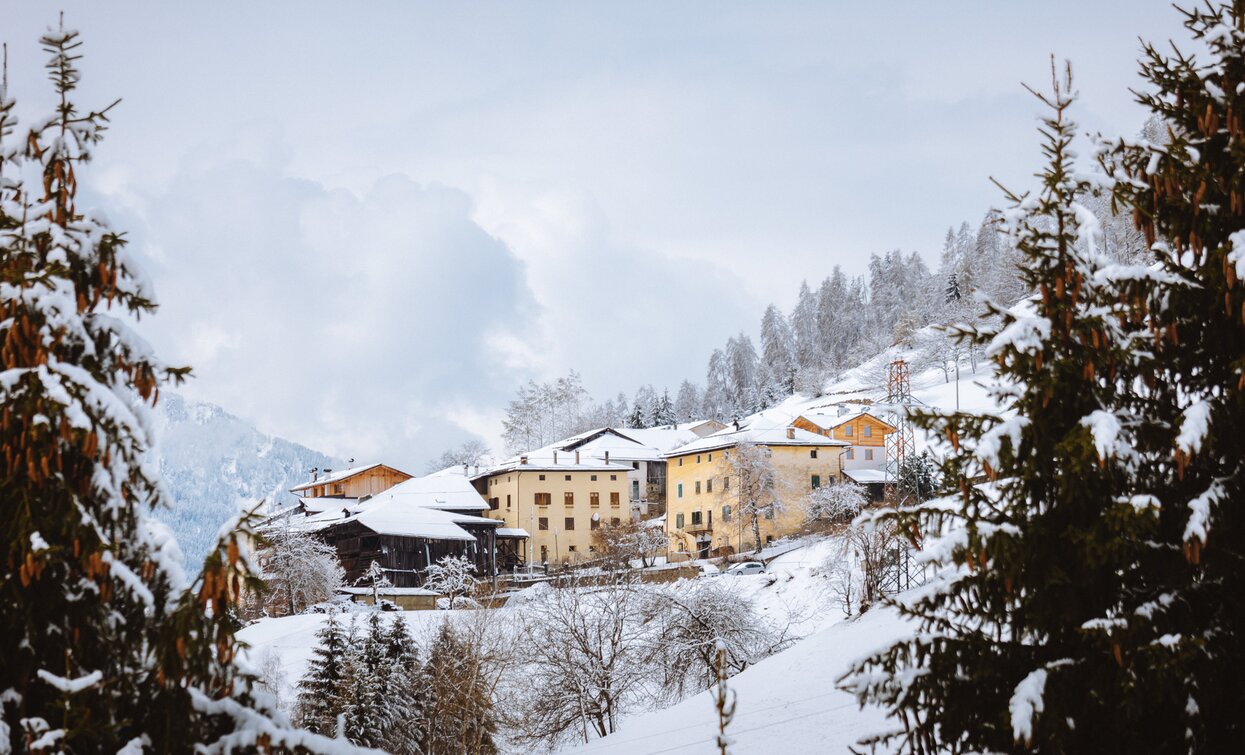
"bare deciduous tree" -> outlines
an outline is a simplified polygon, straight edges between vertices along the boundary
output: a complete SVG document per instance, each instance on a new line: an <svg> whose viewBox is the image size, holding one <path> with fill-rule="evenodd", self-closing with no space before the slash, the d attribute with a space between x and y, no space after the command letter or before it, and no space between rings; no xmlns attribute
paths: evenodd
<svg viewBox="0 0 1245 755"><path fill-rule="evenodd" d="M772 516L781 511L783 507L779 491L781 480L774 467L769 447L749 442L741 442L724 453L724 470L731 482L738 500L737 511L741 524L746 522L751 525L756 553L762 550L760 528L761 516Z"/></svg>
<svg viewBox="0 0 1245 755"><path fill-rule="evenodd" d="M664 553L668 547L668 537L660 526L653 526L647 522L628 521L603 526L593 532L593 539L598 551L606 563L625 568L629 567L633 561L639 561L643 568L654 564L657 556Z"/></svg>
<svg viewBox="0 0 1245 755"><path fill-rule="evenodd" d="M524 646L532 662L526 667L521 706L524 712L517 738L522 745L551 748L572 738L586 741L615 732L621 711L655 692L651 659L651 629L635 617L640 616L646 597L630 580L620 580L598 587L571 586L546 590L528 603L525 627L529 642Z"/></svg>
<svg viewBox="0 0 1245 755"><path fill-rule="evenodd" d="M299 613L308 606L328 599L342 586L345 574L334 548L309 533L293 528L288 521L264 532L265 543L260 553L261 575L268 588L265 608L274 615Z"/></svg>

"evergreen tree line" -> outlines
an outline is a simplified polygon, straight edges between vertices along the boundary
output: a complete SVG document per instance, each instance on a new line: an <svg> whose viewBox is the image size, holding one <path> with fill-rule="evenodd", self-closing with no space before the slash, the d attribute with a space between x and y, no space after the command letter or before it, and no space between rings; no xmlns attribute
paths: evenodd
<svg viewBox="0 0 1245 755"><path fill-rule="evenodd" d="M771 303L760 320L759 349L743 330L709 356L704 385L684 379L672 396L668 388L641 385L630 399L624 392L599 404L591 398L576 371L548 383L527 382L507 407L503 436L511 453L530 450L597 427L651 428L710 418L728 422L774 406L794 393L819 396L829 381L895 344L917 346L914 358L921 367L942 366L949 381L955 364L968 358L976 368L976 346L958 342L941 331L917 333L930 325L952 325L992 315L982 301L992 301L1003 310L1032 292L1020 268L1024 256L1004 232L998 214L990 212L974 228L967 221L947 230L937 271L930 271L920 254L896 250L870 256L867 275L848 277L838 265L816 288L802 281L794 309L786 314ZM1083 207L1098 220L1100 252L1118 264L1135 264L1147 257L1145 237L1127 217L1113 211L1109 195L1087 197ZM1151 119L1139 137L1161 145L1166 138L1159 121Z"/></svg>
<svg viewBox="0 0 1245 755"><path fill-rule="evenodd" d="M1047 111L1040 130L1046 167L1035 192L1005 192L1009 207L998 216L1021 260L1024 288L1038 293L1026 307L1001 309L959 331L998 366L991 390L999 409L991 414L923 412L915 420L944 445L950 499L876 514L911 536L938 568L938 579L896 608L919 627L911 636L860 662L842 683L862 700L889 708L895 726L873 742L901 752L1146 752L1217 753L1239 750L1245 734L1245 528L1245 361L1245 127L1245 0L1180 10L1196 53L1144 44L1137 101L1153 115L1150 138L1097 138L1098 173L1081 173L1071 146L1075 135L1071 70L1052 71L1052 90L1038 95ZM1111 246L1122 238L1092 212L1105 203L1133 224L1146 253L1134 256Z"/></svg>
<svg viewBox="0 0 1245 755"><path fill-rule="evenodd" d="M317 643L303 678L299 681L295 715L297 725L326 736L341 736L358 745L380 749L394 754L453 755L465 752L488 754L498 752L493 739L497 729L491 690L486 687L479 669L480 659L473 644L448 620L442 623L431 643L424 663L401 612L386 627L380 611L372 610L361 631L353 619L344 627L337 613L329 613L317 634Z"/></svg>

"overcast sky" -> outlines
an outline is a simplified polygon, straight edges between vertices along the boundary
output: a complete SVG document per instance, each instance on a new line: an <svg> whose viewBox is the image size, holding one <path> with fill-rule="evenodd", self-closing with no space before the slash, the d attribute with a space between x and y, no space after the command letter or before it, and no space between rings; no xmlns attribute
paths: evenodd
<svg viewBox="0 0 1245 755"><path fill-rule="evenodd" d="M264 429L343 457L386 461L418 472L428 458L474 434L496 444L502 409L520 381L580 370L593 394L604 397L648 382L674 390L684 376L701 382L708 354L741 328L754 334L766 303L791 307L801 279L820 280L836 264L860 274L871 252L918 250L935 264L947 226L980 219L1000 199L989 175L1022 189L1040 162L1034 118L1039 106L1019 85L1048 82L1050 53L1072 59L1082 99L1076 116L1086 132L1134 133L1144 118L1127 90L1136 80L1138 39L1180 38L1179 15L1161 0L1004 2L616 3L217 2L209 3L63 2L68 24L84 34L82 105L124 98L85 182L94 204L131 236L155 283L162 310L141 328L166 360L195 367L187 395L215 402ZM50 5L4 3L0 31L8 45L11 89L27 119L51 105L36 38L55 18Z"/></svg>

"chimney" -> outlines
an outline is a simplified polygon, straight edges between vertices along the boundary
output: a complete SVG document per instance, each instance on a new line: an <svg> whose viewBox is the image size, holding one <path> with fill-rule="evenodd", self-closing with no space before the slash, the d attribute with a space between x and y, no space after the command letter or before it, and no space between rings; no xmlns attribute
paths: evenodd
<svg viewBox="0 0 1245 755"><path fill-rule="evenodd" d="M520 458L520 464L524 465L528 464L528 456L526 455L521 455Z"/></svg>
<svg viewBox="0 0 1245 755"><path fill-rule="evenodd" d="M318 481L318 467L310 470L312 475L312 482Z"/></svg>
<svg viewBox="0 0 1245 755"><path fill-rule="evenodd" d="M738 419L733 420L733 426L735 431L739 431L740 429L740 425Z"/></svg>
<svg viewBox="0 0 1245 755"><path fill-rule="evenodd" d="M477 463L474 468L474 472L477 476L479 473L479 466Z"/></svg>
<svg viewBox="0 0 1245 755"><path fill-rule="evenodd" d="M558 462L558 455L557 450L553 451L553 463L555 466Z"/></svg>
<svg viewBox="0 0 1245 755"><path fill-rule="evenodd" d="M840 404L838 407L838 416L843 416L849 413L848 406Z"/></svg>
<svg viewBox="0 0 1245 755"><path fill-rule="evenodd" d="M606 450L604 454L604 460L606 464L609 464L610 460L610 455L608 450Z"/></svg>
<svg viewBox="0 0 1245 755"><path fill-rule="evenodd" d="M580 453L577 449L575 452L575 464L578 465L580 464Z"/></svg>
<svg viewBox="0 0 1245 755"><path fill-rule="evenodd" d="M469 465L465 462L463 465L463 471L464 477L469 476Z"/></svg>
<svg viewBox="0 0 1245 755"><path fill-rule="evenodd" d="M787 427L786 432L787 437L790 441L795 439L795 428L791 427Z"/></svg>

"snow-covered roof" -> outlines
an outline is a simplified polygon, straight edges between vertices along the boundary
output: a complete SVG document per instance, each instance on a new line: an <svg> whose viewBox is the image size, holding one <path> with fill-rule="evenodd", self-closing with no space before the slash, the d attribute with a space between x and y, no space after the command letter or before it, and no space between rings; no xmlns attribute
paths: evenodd
<svg viewBox="0 0 1245 755"><path fill-rule="evenodd" d="M531 537L525 529L521 528L501 527L496 530L496 537L501 538L517 538L522 539Z"/></svg>
<svg viewBox="0 0 1245 755"><path fill-rule="evenodd" d="M299 502L304 508L308 512L313 514L331 510L339 511L343 509L354 505L358 503L358 499L351 497L333 497L299 497Z"/></svg>
<svg viewBox="0 0 1245 755"><path fill-rule="evenodd" d="M861 484L882 483L893 482L894 480L887 475L886 471L882 469L866 468L859 468L855 469L845 469L844 474L854 481Z"/></svg>
<svg viewBox="0 0 1245 755"><path fill-rule="evenodd" d="M340 520L339 524L356 522L379 534L439 540L474 541L475 537L459 526L465 520L473 520L482 518L454 514L420 506L405 504L391 499L363 505L361 511L352 517ZM483 520L495 524L498 520Z"/></svg>
<svg viewBox="0 0 1245 755"><path fill-rule="evenodd" d="M564 450L564 446L577 440L583 441L585 437L599 431L591 431L537 449L526 453L514 456L496 465L472 475L472 479L488 477L502 472L520 470L549 471L629 471L632 467L628 464L619 464L612 461L607 462L603 459L607 451L613 456L613 449L602 449L598 458L595 451L589 452L580 449L577 463L575 450Z"/></svg>
<svg viewBox="0 0 1245 755"><path fill-rule="evenodd" d="M448 511L483 511L488 509L488 505L471 483L461 472L454 474L446 470L440 473L409 479L375 495L371 500L382 500L395 499L407 504Z"/></svg>
<svg viewBox="0 0 1245 755"><path fill-rule="evenodd" d="M290 492L296 492L342 481L349 478L376 468L385 467L401 474L407 474L402 471L381 463L376 463L368 465L359 466L333 472L323 477L303 483L290 489Z"/></svg>
<svg viewBox="0 0 1245 755"><path fill-rule="evenodd" d="M731 427L687 444L668 452L665 456L669 458L730 447L742 442L771 446L846 446L851 444L844 441L834 440L822 435L797 428L782 425L772 426L760 426L755 425L743 426L738 430Z"/></svg>
<svg viewBox="0 0 1245 755"><path fill-rule="evenodd" d="M890 428L890 425L867 410L861 410L842 414L811 411L799 415L811 423L825 430L829 430L850 422L866 415Z"/></svg>
<svg viewBox="0 0 1245 755"><path fill-rule="evenodd" d="M416 587L380 587L375 590L381 596L437 596L438 592ZM373 595L373 587L340 587L337 591L344 594L355 595Z"/></svg>

